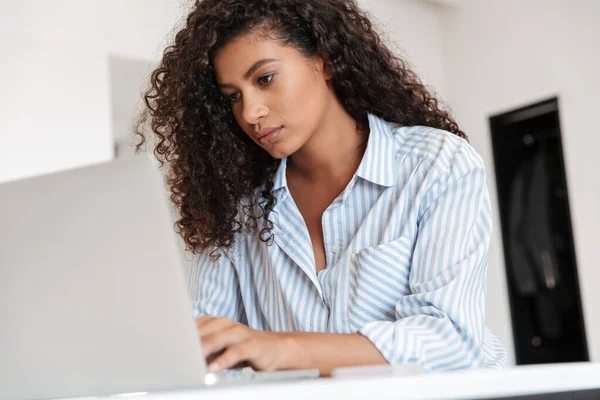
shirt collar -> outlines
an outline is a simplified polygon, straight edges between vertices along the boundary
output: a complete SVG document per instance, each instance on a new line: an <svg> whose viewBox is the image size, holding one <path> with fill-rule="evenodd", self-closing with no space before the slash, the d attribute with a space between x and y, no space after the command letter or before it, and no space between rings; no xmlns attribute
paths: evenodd
<svg viewBox="0 0 600 400"><path fill-rule="evenodd" d="M392 124L374 115L369 113L368 118L370 132L365 153L361 162L357 170L356 175L366 180L379 185L388 187L394 184L396 176L397 165L395 161L396 153L396 142L393 135Z"/></svg>
<svg viewBox="0 0 600 400"><path fill-rule="evenodd" d="M379 185L388 187L393 185L395 181L397 167L395 162L396 146L392 130L392 124L368 112L368 120L370 132L365 153L357 170L356 175L366 180ZM280 165L274 177L274 181L273 192L287 186L286 172L287 160L287 156L281 160Z"/></svg>

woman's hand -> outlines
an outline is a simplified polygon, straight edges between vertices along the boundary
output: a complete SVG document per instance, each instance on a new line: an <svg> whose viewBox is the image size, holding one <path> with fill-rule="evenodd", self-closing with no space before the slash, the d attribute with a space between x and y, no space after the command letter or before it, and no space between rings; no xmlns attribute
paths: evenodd
<svg viewBox="0 0 600 400"><path fill-rule="evenodd" d="M259 331L253 329L225 318L217 318L209 316L203 316L195 320L205 356L209 361L208 370L212 373L239 366L250 366L257 371L271 371L291 368L292 364L301 352L296 351L297 347L293 339L280 333Z"/></svg>
<svg viewBox="0 0 600 400"><path fill-rule="evenodd" d="M217 318L209 316L204 316L196 320L198 331L210 372L218 372L235 367L250 366L259 371L318 368L322 376L329 376L334 368L346 366L382 364L388 363L377 348L365 337L358 333L342 334L303 332L272 332L258 331L225 318Z"/></svg>

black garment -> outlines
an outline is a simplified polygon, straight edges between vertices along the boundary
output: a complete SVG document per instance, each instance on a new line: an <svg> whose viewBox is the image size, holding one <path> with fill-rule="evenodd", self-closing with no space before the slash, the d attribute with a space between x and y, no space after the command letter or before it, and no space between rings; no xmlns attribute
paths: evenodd
<svg viewBox="0 0 600 400"><path fill-rule="evenodd" d="M555 338L561 336L562 328L557 313L560 307L556 289L560 283L559 265L553 241L553 234L551 222L550 197L552 193L551 181L546 163L546 157L543 145L540 144L533 156L521 165L516 173L511 187L509 215L509 258L507 265L518 293L524 296L534 296L536 301L537 317L540 330L543 335Z"/></svg>

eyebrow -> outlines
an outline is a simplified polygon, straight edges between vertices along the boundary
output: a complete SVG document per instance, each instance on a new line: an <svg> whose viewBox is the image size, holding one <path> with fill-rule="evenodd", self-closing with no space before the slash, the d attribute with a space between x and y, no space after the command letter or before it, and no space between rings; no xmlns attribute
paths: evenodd
<svg viewBox="0 0 600 400"><path fill-rule="evenodd" d="M257 69L264 65L273 62L281 61L278 59L261 59L253 64L249 69L244 75L244 79L248 79ZM218 85L220 88L233 87L233 85L226 83L219 83Z"/></svg>

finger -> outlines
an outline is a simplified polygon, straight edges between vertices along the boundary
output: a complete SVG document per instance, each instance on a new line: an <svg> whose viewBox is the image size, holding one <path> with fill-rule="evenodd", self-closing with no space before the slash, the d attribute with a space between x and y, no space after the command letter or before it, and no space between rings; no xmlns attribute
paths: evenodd
<svg viewBox="0 0 600 400"><path fill-rule="evenodd" d="M241 365L246 365L253 364L252 361L258 353L258 347L255 341L249 340L244 342L228 347L223 354L207 366L209 371L215 373Z"/></svg>
<svg viewBox="0 0 600 400"><path fill-rule="evenodd" d="M206 359L206 363L209 364L211 363L215 360L221 355L222 355L224 351L220 351L218 352L217 352L205 357Z"/></svg>
<svg viewBox="0 0 600 400"><path fill-rule="evenodd" d="M206 358L206 364L209 365L225 352L224 351L220 351ZM243 362L237 364L232 367L232 368L237 369L239 369L251 366L248 362L243 361Z"/></svg>
<svg viewBox="0 0 600 400"><path fill-rule="evenodd" d="M223 317L211 317L204 319L201 318L197 320L197 330L200 337L202 337L212 333L224 330L236 324L235 322Z"/></svg>
<svg viewBox="0 0 600 400"><path fill-rule="evenodd" d="M201 337L203 350L206 357L208 357L231 346L238 344L247 340L250 336L249 328L245 327L245 326L237 324L234 326Z"/></svg>

